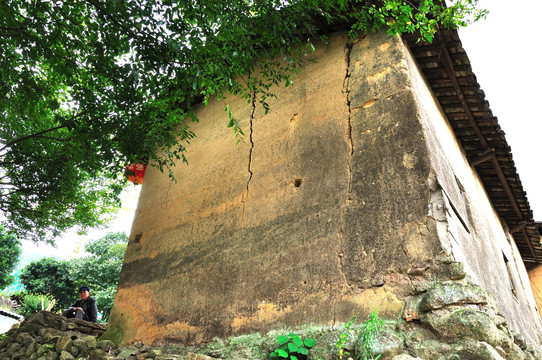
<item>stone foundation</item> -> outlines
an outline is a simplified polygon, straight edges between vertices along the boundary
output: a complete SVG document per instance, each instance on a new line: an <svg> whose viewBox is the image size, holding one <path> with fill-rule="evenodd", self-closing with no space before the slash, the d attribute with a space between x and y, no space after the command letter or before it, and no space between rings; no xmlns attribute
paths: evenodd
<svg viewBox="0 0 542 360"><path fill-rule="evenodd" d="M440 282L436 281L407 299L400 319L385 321L380 331L376 335L371 347L375 357L379 355L381 360L458 360L465 359L488 360L525 360L542 359L540 351L530 346L522 335L512 330L498 310L494 297L478 286L471 283L465 278ZM296 330L286 329L272 331L266 334L254 333L227 339L215 339L207 344L200 344L200 348L171 345L146 346L140 342L127 346L118 347L113 342L99 337L103 334L106 325L71 319L67 319L52 313L41 311L29 317L17 328L10 330L0 344L0 358L8 360L26 359L31 360L135 360L152 359L159 360L268 359L271 352L278 347L277 337L292 332L299 334L301 338L315 338L316 344L309 352L307 360L335 360L339 358L338 340L342 337L346 339L340 347L353 358L357 358L362 351L360 338L364 330L363 323L354 323L346 328L344 324L329 326L305 326Z"/></svg>

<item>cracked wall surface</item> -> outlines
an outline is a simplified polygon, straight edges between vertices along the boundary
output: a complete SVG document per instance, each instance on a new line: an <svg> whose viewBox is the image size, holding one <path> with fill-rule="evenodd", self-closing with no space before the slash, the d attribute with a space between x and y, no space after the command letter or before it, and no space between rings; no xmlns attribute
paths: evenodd
<svg viewBox="0 0 542 360"><path fill-rule="evenodd" d="M249 193L250 189L250 182L253 176L252 165L252 155L254 147L253 132L253 128L254 116L256 109L256 94L253 92L251 95L251 104L252 110L250 114L249 121L249 131L248 140L250 145L248 157L248 164L247 168L249 175L246 185L246 192L244 196L242 201L243 205L242 216L242 222L241 226L244 227L244 218L245 210L246 206L245 205L248 200Z"/></svg>
<svg viewBox="0 0 542 360"><path fill-rule="evenodd" d="M223 102L213 101L196 109L200 122L192 126L197 136L187 149L188 166L179 164L174 170L178 183L171 183L167 176L152 168L147 170L124 262L110 325L122 334L122 341L195 343L208 341L213 338L311 323L330 325L345 321L356 313L361 319L377 309L382 317L401 318L407 297L420 292L434 279L454 280L456 262L449 254L461 254L447 243L449 217L440 218L428 210L437 197L435 187L442 175L433 156L422 107L414 89L414 73L401 39L378 33L352 42L343 34L331 34L328 42L319 45L301 73L292 78L294 87L277 88L268 114L253 101L236 98L225 98L247 136L237 146L235 135L227 126L229 120ZM458 209L467 215L473 212L464 207Z"/></svg>

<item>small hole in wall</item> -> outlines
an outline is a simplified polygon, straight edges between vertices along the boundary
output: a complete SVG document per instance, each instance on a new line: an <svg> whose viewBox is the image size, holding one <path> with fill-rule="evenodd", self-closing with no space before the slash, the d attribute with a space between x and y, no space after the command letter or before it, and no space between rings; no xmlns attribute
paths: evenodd
<svg viewBox="0 0 542 360"><path fill-rule="evenodd" d="M295 187L300 187L302 183L302 179L298 178L296 179L295 179L293 183Z"/></svg>
<svg viewBox="0 0 542 360"><path fill-rule="evenodd" d="M138 233L140 234L136 234L135 239L134 238L135 243L138 243L142 237L142 233Z"/></svg>
<svg viewBox="0 0 542 360"><path fill-rule="evenodd" d="M306 286L307 282L306 280L302 282L304 283L302 284L305 284Z"/></svg>

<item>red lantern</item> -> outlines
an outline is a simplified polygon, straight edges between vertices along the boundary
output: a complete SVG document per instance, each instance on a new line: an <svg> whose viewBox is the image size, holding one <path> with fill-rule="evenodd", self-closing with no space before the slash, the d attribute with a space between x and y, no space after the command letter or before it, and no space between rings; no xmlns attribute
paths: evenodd
<svg viewBox="0 0 542 360"><path fill-rule="evenodd" d="M125 171L125 175L127 179L131 182L135 184L142 184L144 179L146 169L147 165L139 163L135 164L129 165L127 165Z"/></svg>

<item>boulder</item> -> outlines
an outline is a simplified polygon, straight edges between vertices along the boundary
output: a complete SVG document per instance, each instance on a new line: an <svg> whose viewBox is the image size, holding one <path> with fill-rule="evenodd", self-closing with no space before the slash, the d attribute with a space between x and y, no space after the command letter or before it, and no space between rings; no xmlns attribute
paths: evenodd
<svg viewBox="0 0 542 360"><path fill-rule="evenodd" d="M492 346L485 342L481 342L468 339L454 344L452 348L454 353L460 357L457 359L466 360L505 360Z"/></svg>
<svg viewBox="0 0 542 360"><path fill-rule="evenodd" d="M447 359L450 354L452 354L451 345L433 339L425 340L413 343L409 347L409 352L414 356L424 359Z"/></svg>
<svg viewBox="0 0 542 360"><path fill-rule="evenodd" d="M72 356L72 354L67 351L63 351L60 353L59 360L72 360L76 359Z"/></svg>
<svg viewBox="0 0 542 360"><path fill-rule="evenodd" d="M492 296L480 287L476 285L466 284L454 281L448 281L444 282L439 282L435 283L430 287L422 298L420 304L420 311L430 311L443 308L452 305L477 304L489 304L493 306L496 303Z"/></svg>
<svg viewBox="0 0 542 360"><path fill-rule="evenodd" d="M448 342L455 342L464 338L468 338L479 341L483 341L495 346L501 345L503 343L508 343L509 340L505 333L499 330L492 320L489 315L481 311L468 308L455 308L450 310L429 313L422 317L422 323L426 324L436 332L439 337Z"/></svg>
<svg viewBox="0 0 542 360"><path fill-rule="evenodd" d="M60 353L65 350L70 348L72 344L72 340L71 337L65 336L63 336L56 342L55 347L55 351L58 353Z"/></svg>
<svg viewBox="0 0 542 360"><path fill-rule="evenodd" d="M385 358L391 358L397 355L404 353L405 349L403 340L396 332L389 328L383 328L380 332L376 337L372 347L374 354L381 355ZM355 344L355 354L361 354L362 349L361 348L362 345L360 341Z"/></svg>
<svg viewBox="0 0 542 360"><path fill-rule="evenodd" d="M335 348L340 335L344 330L337 329L329 332L325 334L318 338L316 345L311 348L309 352L308 359L311 360L334 360L338 358L338 353L339 349ZM354 349L354 344L352 340L354 334L350 334L348 341L344 343L342 347L351 351Z"/></svg>

